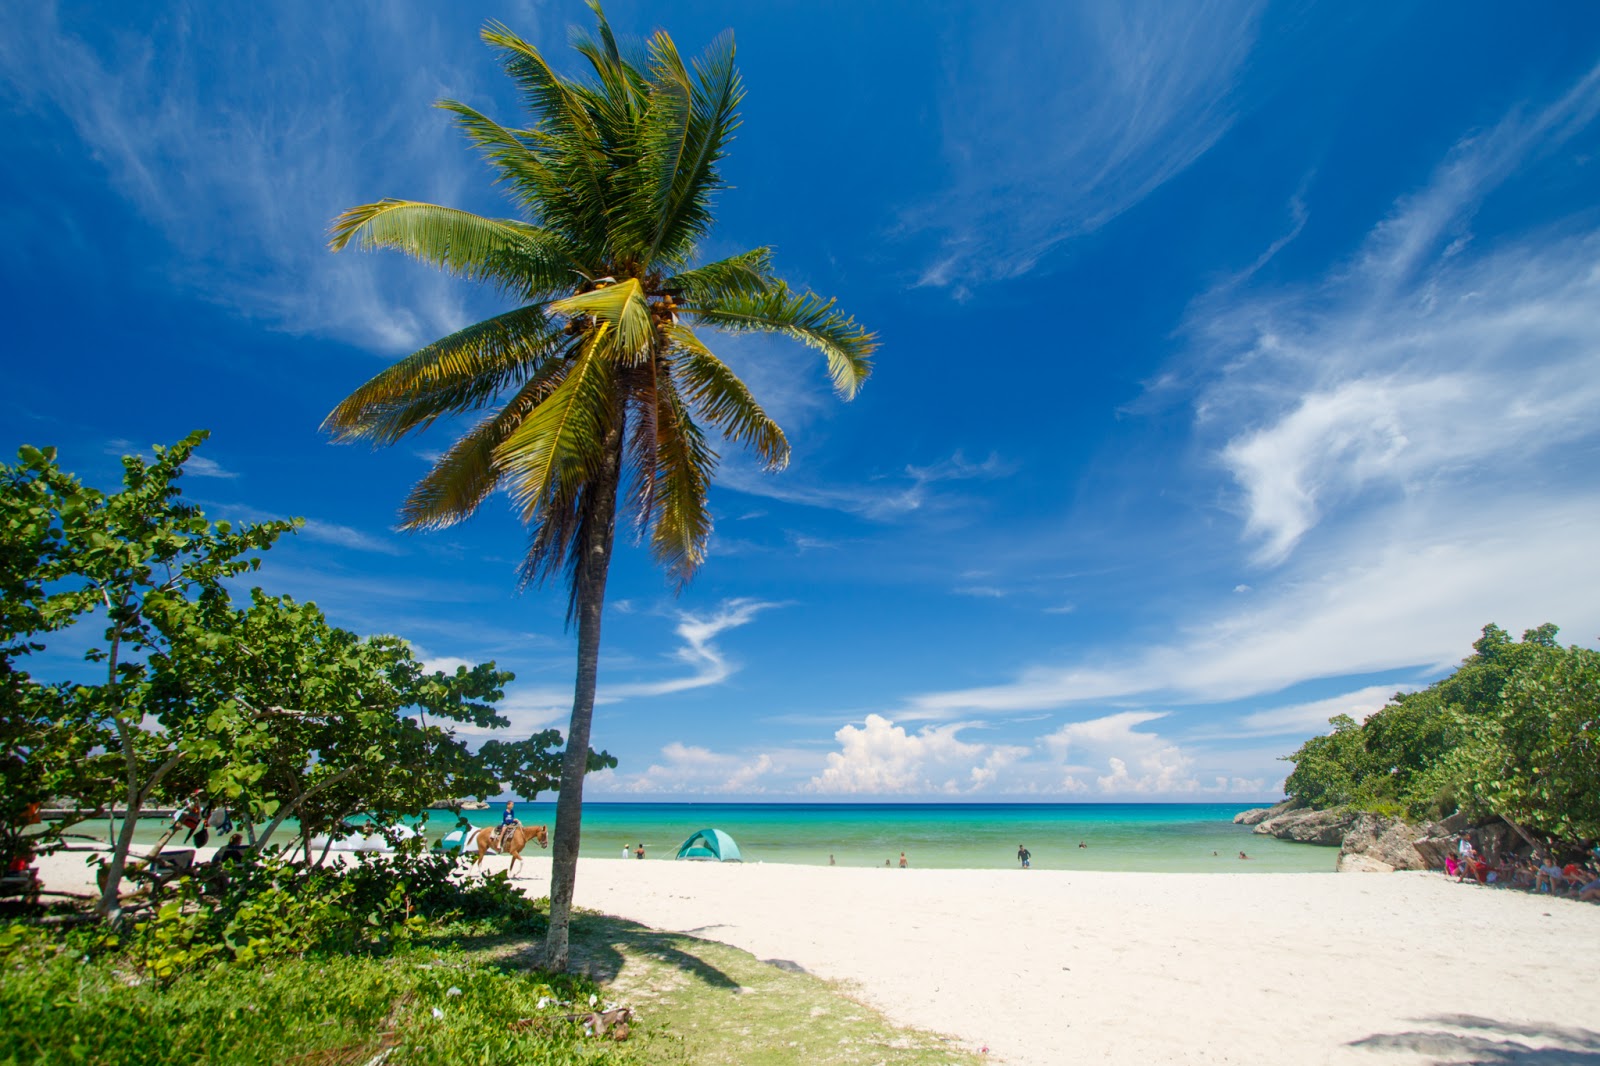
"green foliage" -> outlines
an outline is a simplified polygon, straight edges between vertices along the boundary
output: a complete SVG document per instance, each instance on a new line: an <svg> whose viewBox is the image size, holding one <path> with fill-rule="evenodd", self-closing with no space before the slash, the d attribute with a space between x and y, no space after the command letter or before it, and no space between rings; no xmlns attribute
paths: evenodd
<svg viewBox="0 0 1600 1066"><path fill-rule="evenodd" d="M1577 647L1563 649L1552 642L1536 644L1518 663L1502 689L1499 714L1481 716L1469 722L1466 740L1448 759L1448 770L1477 807L1508 817L1557 841L1592 841L1600 839L1600 652Z"/></svg>
<svg viewBox="0 0 1600 1066"><path fill-rule="evenodd" d="M132 925L115 945L122 958L154 980L170 981L186 973L222 966L260 964L275 959L386 954L401 946L426 940L447 924L461 930L480 929L499 935L543 933L547 923L539 907L511 885L503 873L480 879L462 879L456 859L436 852L385 856L362 855L348 866L306 868L273 858L206 871L171 884L153 913Z"/></svg>
<svg viewBox="0 0 1600 1066"><path fill-rule="evenodd" d="M458 1066L488 1062L582 1063L643 1061L637 1046L589 1038L563 1016L601 991L589 979L505 970L482 963L455 947L419 942L389 956L329 955L306 959L282 957L253 965L216 966L179 974L166 981L127 981L125 957L100 953L83 938L59 939L16 928L0 933L0 1065L41 1062L115 1063L119 1066L187 1066L198 1061L221 1066L265 1066L272 1063L364 1063L392 1047L390 1062ZM513 1025L525 1017L539 1019L540 1025Z"/></svg>
<svg viewBox="0 0 1600 1066"><path fill-rule="evenodd" d="M1288 795L1315 807L1343 805L1419 818L1440 818L1462 808L1481 816L1504 816L1555 841L1578 842L1600 839L1600 652L1559 645L1554 624L1526 631L1519 642L1494 624L1485 627L1470 656L1449 676L1422 691L1398 695L1360 726L1345 715L1333 720L1333 732L1310 739L1289 757L1297 765L1285 782Z"/></svg>
<svg viewBox="0 0 1600 1066"><path fill-rule="evenodd" d="M444 672L425 672L402 637L363 637L331 625L316 605L253 590L248 607L235 606L227 583L259 567L260 554L297 521L241 526L209 521L178 490L184 464L206 435L197 432L171 448L155 447L155 459L125 458L122 491L104 494L58 469L53 451L24 447L15 465L0 466L0 851L7 862L23 847L45 851L60 840L60 825L30 825L37 804L55 798L91 811L113 801L133 815L157 801L180 802L197 792L263 826L258 849L288 817L297 818L307 852L313 834L347 835L346 817L361 811L382 828L445 798L486 797L508 787L527 799L555 786L561 735L551 729L516 742L493 740L474 753L456 733L458 725L486 731L510 724L493 709L513 675L487 663ZM21 668L26 659L74 624L100 629L101 639L85 653L85 666L71 682L43 685ZM137 818L125 817L106 868L100 910L114 914ZM153 920L177 958L192 920L187 910ZM588 752L591 767L616 765L608 754Z"/></svg>
<svg viewBox="0 0 1600 1066"><path fill-rule="evenodd" d="M15 465L0 468L1 589L8 593L0 644L0 696L5 702L6 767L21 753L22 772L7 773L6 834L14 839L20 832L13 808L62 794L95 805L116 793L129 811L138 811L203 733L203 723L191 704L152 706L152 660L171 647L185 604L226 599L225 581L257 568L261 551L295 524L280 521L234 528L227 523L210 524L196 508L183 502L177 483L184 463L207 435L196 432L170 448L156 447L154 460L125 456L122 490L111 495L83 485L56 465L54 450L23 447ZM84 652L90 676L49 690L35 683L15 665L22 655L44 649L39 638L81 621L102 626L102 642ZM120 870L132 832L119 842L112 864Z"/></svg>
<svg viewBox="0 0 1600 1066"><path fill-rule="evenodd" d="M1290 757L1297 766L1287 779L1284 787L1289 795L1315 807L1344 805L1352 801L1365 774L1368 761L1359 726L1347 714L1330 719L1334 730L1329 734L1312 738Z"/></svg>

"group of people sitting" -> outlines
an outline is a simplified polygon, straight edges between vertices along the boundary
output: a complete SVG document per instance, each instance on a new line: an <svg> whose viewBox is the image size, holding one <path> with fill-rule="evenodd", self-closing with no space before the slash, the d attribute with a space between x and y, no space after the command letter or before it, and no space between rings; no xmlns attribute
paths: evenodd
<svg viewBox="0 0 1600 1066"><path fill-rule="evenodd" d="M1479 883L1522 888L1538 892L1548 891L1553 895L1567 895L1582 901L1600 901L1600 845L1591 852L1592 865L1575 862L1560 863L1553 856L1536 853L1523 857L1506 850L1496 857L1481 855L1469 839L1464 836L1459 841L1457 854L1446 859L1445 873L1462 881L1472 879Z"/></svg>

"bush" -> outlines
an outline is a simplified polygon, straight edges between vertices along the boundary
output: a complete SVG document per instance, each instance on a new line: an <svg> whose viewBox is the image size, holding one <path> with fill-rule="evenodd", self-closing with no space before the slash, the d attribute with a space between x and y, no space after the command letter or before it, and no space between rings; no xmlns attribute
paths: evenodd
<svg viewBox="0 0 1600 1066"><path fill-rule="evenodd" d="M586 1006L599 989L586 978L506 971L474 962L459 951L408 945L386 958L335 955L316 959L281 959L265 965L229 965L177 974L170 982L131 982L120 955L95 955L94 934L61 935L21 926L0 932L0 1065L31 1062L167 1066L203 1062L220 1066L264 1066L271 1063L364 1063L393 1046L392 1064L452 1066L490 1062L555 1064L635 1061L633 1048L588 1038L563 1015Z"/></svg>

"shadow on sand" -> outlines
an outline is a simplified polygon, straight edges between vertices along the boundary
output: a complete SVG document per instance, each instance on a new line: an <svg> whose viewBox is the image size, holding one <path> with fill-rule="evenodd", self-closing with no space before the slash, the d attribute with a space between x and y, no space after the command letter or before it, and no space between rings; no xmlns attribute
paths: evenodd
<svg viewBox="0 0 1600 1066"><path fill-rule="evenodd" d="M1481 1066L1600 1066L1600 1032L1579 1027L1550 1024L1504 1022L1474 1015L1439 1015L1417 1020L1418 1028L1407 1032L1376 1034L1351 1042L1349 1046L1378 1051L1396 1051L1425 1056L1437 1062Z"/></svg>
<svg viewBox="0 0 1600 1066"><path fill-rule="evenodd" d="M622 968L627 954L651 956L715 988L738 989L740 983L692 953L685 945L694 938L684 934L655 930L635 922L608 916L581 914L573 917L569 935L571 969L603 982L613 981Z"/></svg>

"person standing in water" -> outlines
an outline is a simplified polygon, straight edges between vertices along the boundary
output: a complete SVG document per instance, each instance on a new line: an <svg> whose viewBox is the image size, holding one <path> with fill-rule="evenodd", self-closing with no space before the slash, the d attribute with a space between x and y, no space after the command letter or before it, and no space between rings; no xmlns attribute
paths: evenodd
<svg viewBox="0 0 1600 1066"><path fill-rule="evenodd" d="M1017 855L1021 868L1026 869L1031 868L1031 853L1023 844L1019 844Z"/></svg>
<svg viewBox="0 0 1600 1066"><path fill-rule="evenodd" d="M908 864L906 853L902 851L899 858L899 868L907 868Z"/></svg>

